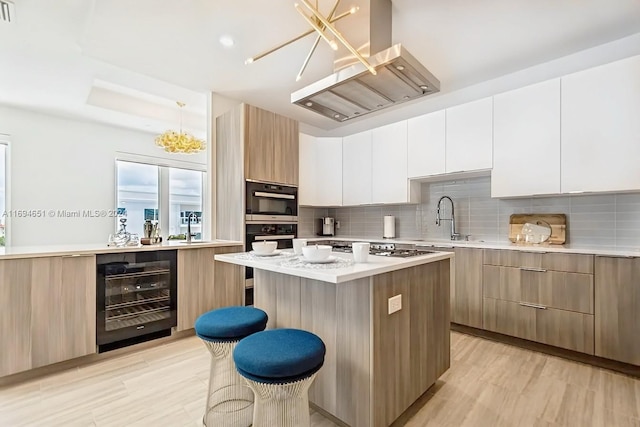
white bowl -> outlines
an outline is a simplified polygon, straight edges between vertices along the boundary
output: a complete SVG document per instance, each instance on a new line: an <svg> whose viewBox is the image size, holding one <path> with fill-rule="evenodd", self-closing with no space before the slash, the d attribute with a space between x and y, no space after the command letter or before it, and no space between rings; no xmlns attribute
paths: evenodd
<svg viewBox="0 0 640 427"><path fill-rule="evenodd" d="M322 261L328 259L331 253L332 247L328 245L308 245L302 247L302 252L305 259L309 261Z"/></svg>
<svg viewBox="0 0 640 427"><path fill-rule="evenodd" d="M277 246L277 242L267 241L264 241L260 242L253 242L252 245L253 250L256 254L263 255L267 255L272 253L276 250Z"/></svg>

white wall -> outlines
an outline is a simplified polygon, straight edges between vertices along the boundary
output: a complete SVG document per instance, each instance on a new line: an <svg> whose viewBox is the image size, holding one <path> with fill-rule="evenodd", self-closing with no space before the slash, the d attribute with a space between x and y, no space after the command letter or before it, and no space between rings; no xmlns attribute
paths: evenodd
<svg viewBox="0 0 640 427"><path fill-rule="evenodd" d="M0 106L0 132L11 135L11 196L10 209L43 209L47 212L62 210L113 210L115 206L115 160L119 152L150 156L162 161L174 160L205 165L207 161L206 152L189 155L169 154L154 145L155 134L140 132L91 122L51 116L25 110ZM10 224L10 245L17 246L98 243L106 243L108 235L115 230L115 218L63 218L46 214L44 218L12 218ZM141 234L143 230L128 230Z"/></svg>

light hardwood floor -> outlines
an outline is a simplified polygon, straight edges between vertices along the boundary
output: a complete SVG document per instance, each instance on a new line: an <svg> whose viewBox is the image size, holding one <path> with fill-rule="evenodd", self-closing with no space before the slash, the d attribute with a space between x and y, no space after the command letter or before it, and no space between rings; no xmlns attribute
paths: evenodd
<svg viewBox="0 0 640 427"><path fill-rule="evenodd" d="M413 427L424 426L471 426L475 427L512 426L613 426L617 427L640 426L640 380L610 371L459 333L451 332L451 368L411 409L413 416L398 423ZM200 426L209 372L209 354L197 337L190 337L157 347L103 361L0 389L0 426ZM312 417L313 427L332 427L336 425L315 412Z"/></svg>

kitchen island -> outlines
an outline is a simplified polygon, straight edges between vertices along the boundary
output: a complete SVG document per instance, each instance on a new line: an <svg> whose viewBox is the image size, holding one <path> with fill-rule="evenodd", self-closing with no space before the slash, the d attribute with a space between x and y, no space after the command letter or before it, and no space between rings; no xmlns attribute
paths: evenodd
<svg viewBox="0 0 640 427"><path fill-rule="evenodd" d="M336 268L294 264L284 253L272 258L253 256L249 254L223 254L215 256L215 260L254 268L254 304L269 314L268 328L294 327L310 331L321 337L327 348L325 362L309 392L310 401L317 407L351 426L389 426L449 368L450 362L450 275L451 253L435 252L430 254L406 258L370 256L367 263L352 264L352 254L334 253ZM397 298L390 302L391 297L401 298L400 310L392 309Z"/></svg>

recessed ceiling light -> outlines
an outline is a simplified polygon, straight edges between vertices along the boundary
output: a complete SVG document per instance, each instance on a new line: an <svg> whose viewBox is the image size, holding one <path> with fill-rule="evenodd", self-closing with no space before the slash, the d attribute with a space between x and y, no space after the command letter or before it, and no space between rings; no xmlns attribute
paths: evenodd
<svg viewBox="0 0 640 427"><path fill-rule="evenodd" d="M234 41L232 37L228 35L224 35L220 37L219 40L220 43L223 47L228 48L232 47L234 45Z"/></svg>
<svg viewBox="0 0 640 427"><path fill-rule="evenodd" d="M338 118L341 116L338 114L334 114L334 118Z"/></svg>
<svg viewBox="0 0 640 427"><path fill-rule="evenodd" d="M426 85L422 85L419 87L423 90L427 90L428 88L428 86Z"/></svg>
<svg viewBox="0 0 640 427"><path fill-rule="evenodd" d="M397 70L402 71L406 68L402 65L397 65L396 68Z"/></svg>
<svg viewBox="0 0 640 427"><path fill-rule="evenodd" d="M402 98L406 100L410 99L410 96L406 95Z"/></svg>
<svg viewBox="0 0 640 427"><path fill-rule="evenodd" d="M313 106L313 103L310 101L306 102L305 105L309 107Z"/></svg>

